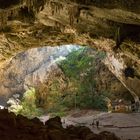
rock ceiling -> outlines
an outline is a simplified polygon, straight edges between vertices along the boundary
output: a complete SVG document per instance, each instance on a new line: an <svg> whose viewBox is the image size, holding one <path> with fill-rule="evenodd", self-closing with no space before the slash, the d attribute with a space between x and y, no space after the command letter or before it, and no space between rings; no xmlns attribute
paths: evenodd
<svg viewBox="0 0 140 140"><path fill-rule="evenodd" d="M21 51L26 50L32 47L50 46L54 46L64 44L74 44L85 45L98 48L103 50L107 52L107 57L104 63L108 66L108 67L116 76L127 88L134 96L136 100L139 100L137 95L140 95L140 28L140 0L73 0L8 0L0 0L0 60L1 68L4 67L4 63ZM130 73L134 76L129 75L126 78L125 72L125 68L127 71L130 66L133 71L133 74L130 69Z"/></svg>

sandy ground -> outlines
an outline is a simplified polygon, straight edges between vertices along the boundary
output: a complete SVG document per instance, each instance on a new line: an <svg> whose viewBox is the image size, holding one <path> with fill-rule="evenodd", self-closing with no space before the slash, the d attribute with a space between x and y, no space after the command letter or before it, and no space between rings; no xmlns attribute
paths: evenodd
<svg viewBox="0 0 140 140"><path fill-rule="evenodd" d="M69 125L79 125L84 126L82 125L89 127L94 133L98 133L102 131L108 131L113 132L119 137L123 140L140 140L140 113L128 113L130 114L124 113L111 113L101 112L89 110L84 110L80 111L74 111L69 113L71 114L67 116L62 118L63 126L65 127ZM99 121L99 128L96 128L96 126L91 125L94 120L95 123L98 119ZM44 122L49 119L49 116L42 116L41 119Z"/></svg>

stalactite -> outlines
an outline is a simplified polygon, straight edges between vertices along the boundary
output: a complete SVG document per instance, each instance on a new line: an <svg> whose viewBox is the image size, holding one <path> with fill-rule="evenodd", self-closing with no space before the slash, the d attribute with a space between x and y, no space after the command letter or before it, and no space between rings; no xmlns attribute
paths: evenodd
<svg viewBox="0 0 140 140"><path fill-rule="evenodd" d="M55 27L60 29L62 33L64 31L65 27L66 26L57 21L55 21Z"/></svg>
<svg viewBox="0 0 140 140"><path fill-rule="evenodd" d="M2 11L0 17L1 15L1 28L3 29L7 24L7 20L8 16L7 11L3 11L3 13Z"/></svg>
<svg viewBox="0 0 140 140"><path fill-rule="evenodd" d="M20 7L17 9L12 9L10 12L9 17L11 15L15 17L19 16L18 15L18 13L20 9Z"/></svg>
<svg viewBox="0 0 140 140"><path fill-rule="evenodd" d="M20 7L16 8L12 8L8 10L2 10L0 13L0 19L1 29L5 28L7 26L7 22L9 17L14 17L18 16L18 13L20 9Z"/></svg>
<svg viewBox="0 0 140 140"><path fill-rule="evenodd" d="M63 10L63 5L62 4L58 2L50 1L49 4L51 8L52 12L52 16L53 15L57 13L61 14L60 13L60 11Z"/></svg>
<svg viewBox="0 0 140 140"><path fill-rule="evenodd" d="M43 9L45 4L47 1L48 0L21 0L19 4L17 4L14 6L10 7L6 9L1 9L0 12L0 24L2 29L7 26L8 17L17 17L21 8L27 7L29 12L30 13L34 13L35 16L39 11Z"/></svg>
<svg viewBox="0 0 140 140"><path fill-rule="evenodd" d="M36 14L41 10L43 9L45 4L46 4L47 0L24 0L25 2L25 4L28 8L29 12L32 11Z"/></svg>
<svg viewBox="0 0 140 140"><path fill-rule="evenodd" d="M71 26L75 26L74 25L75 20L78 21L80 16L80 8L77 6L69 6L68 9L68 11L70 23Z"/></svg>

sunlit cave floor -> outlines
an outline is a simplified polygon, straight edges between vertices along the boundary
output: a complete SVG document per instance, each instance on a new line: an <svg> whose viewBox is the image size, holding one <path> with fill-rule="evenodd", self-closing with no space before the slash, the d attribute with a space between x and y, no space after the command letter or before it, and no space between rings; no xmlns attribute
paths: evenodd
<svg viewBox="0 0 140 140"><path fill-rule="evenodd" d="M140 113L110 113L97 111L89 110L78 110L74 111L71 111L68 116L62 118L63 126L66 127L70 125L79 126L86 126L90 128L93 132L98 134L99 133L103 131L107 131L115 133L121 140L140 140ZM93 121L94 121L95 125L98 119L99 121L99 128L97 129L96 125L95 126L91 125ZM43 121L45 121L49 119L49 116L42 116L40 119Z"/></svg>

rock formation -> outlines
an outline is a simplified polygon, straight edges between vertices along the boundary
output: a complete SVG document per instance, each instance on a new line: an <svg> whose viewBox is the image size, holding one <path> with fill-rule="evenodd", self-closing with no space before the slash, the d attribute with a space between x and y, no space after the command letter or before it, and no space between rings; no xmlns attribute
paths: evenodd
<svg viewBox="0 0 140 140"><path fill-rule="evenodd" d="M21 53L16 56L0 70L1 71L0 90L1 91L0 96L1 101L0 104L5 104L7 99L14 94L18 93L18 94L22 95L29 87L34 87L39 88L37 87L41 86L40 89L43 85L43 84L47 86L52 80L53 78L57 77L61 82L62 83L61 79L64 75L60 68L59 68L55 62L59 59L61 59L67 55L72 51L70 50L76 48L76 46L70 46L72 47L66 46L61 46L63 47L58 47L52 48L54 47L35 48Z"/></svg>
<svg viewBox="0 0 140 140"><path fill-rule="evenodd" d="M45 45L49 45L54 46L62 44L77 44L90 46L105 50L109 54L105 62L105 63L112 72L123 84L131 93L134 97L136 102L139 102L140 92L140 59L139 61L140 53L140 0L113 0L115 1L107 0L101 0L103 1L95 0L64 0L60 1L56 0L7 0L9 1L0 0L0 22L1 26L0 41L0 61L1 67L11 58L21 51L26 50L32 47L40 47ZM130 66L134 71L134 77L126 77L124 71Z"/></svg>
<svg viewBox="0 0 140 140"><path fill-rule="evenodd" d="M78 127L70 126L65 129L62 126L61 119L58 117L53 118L49 120L45 123L45 125L37 118L32 119L30 120L20 115L16 116L16 115L12 113L8 113L8 111L6 110L0 110L0 136L2 140L9 140L7 139L14 140L26 140L24 139L31 140L94 140L92 139L97 140L121 140L112 133L108 132L102 132L99 134L94 134L89 128L80 126Z"/></svg>

